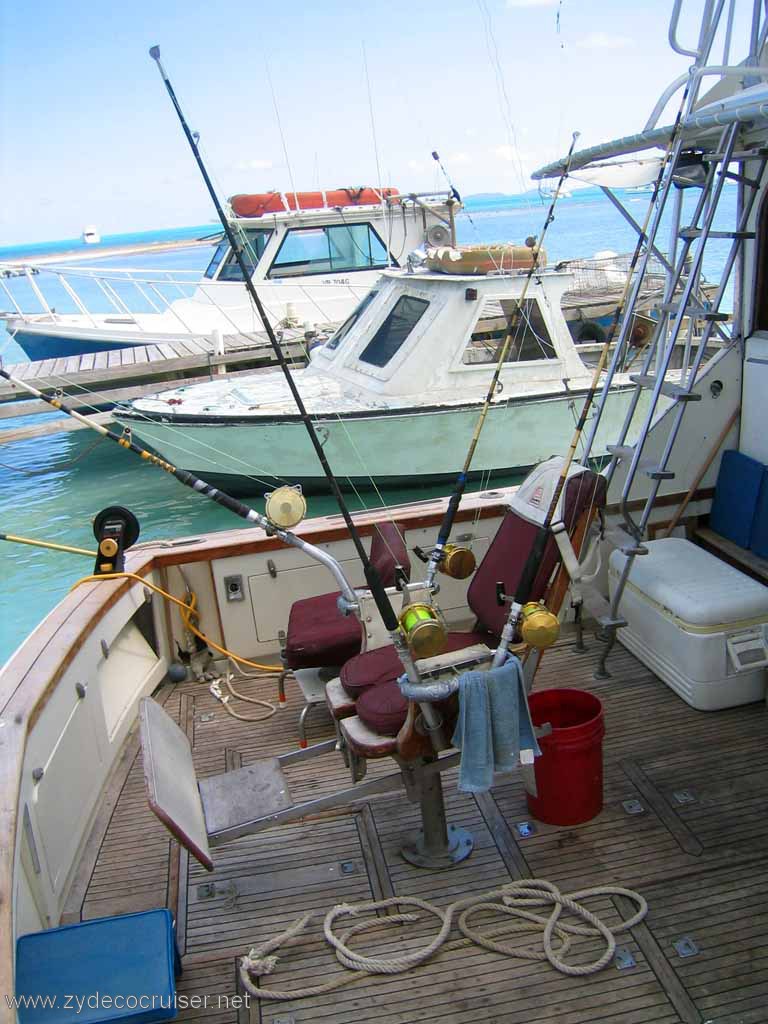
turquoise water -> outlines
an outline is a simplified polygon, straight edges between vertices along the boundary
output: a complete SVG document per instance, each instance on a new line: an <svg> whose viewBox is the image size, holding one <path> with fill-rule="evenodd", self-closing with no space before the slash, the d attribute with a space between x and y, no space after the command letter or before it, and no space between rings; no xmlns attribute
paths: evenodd
<svg viewBox="0 0 768 1024"><path fill-rule="evenodd" d="M97 511L110 504L125 504L139 517L143 539L156 539L236 527L244 524L229 512L189 491L170 477L88 431L76 431L0 447L0 532L92 548L94 543L91 522ZM0 663L4 660L80 576L93 568L89 558L0 542L3 587L0 591ZM630 228L600 192L586 190L560 202L545 242L550 262L567 258L588 257L600 250L631 251L635 241ZM469 214L460 216L457 227L460 242L520 240L531 234L539 234L547 208L538 198L514 197L501 201L494 198L469 203ZM110 265L202 272L212 255L206 246L160 254L128 255L110 260ZM215 224L175 231L104 238L104 247L147 241L194 238L215 232ZM71 250L77 243L68 241L0 251L0 260L26 255ZM445 492L445 484L430 489L386 492L387 504ZM336 509L330 497L309 498L309 515L323 515ZM727 243L707 255L706 275L714 280ZM380 503L375 493L364 493L360 499L350 496L351 507L374 507ZM644 217L648 197L639 195L630 199L630 208L639 221ZM4 361L8 364L23 358L17 347L5 337ZM734 208L735 190L726 199L724 214ZM0 420L0 444L3 432L14 420ZM457 453L457 471L464 454ZM490 484L509 482L495 477Z"/></svg>

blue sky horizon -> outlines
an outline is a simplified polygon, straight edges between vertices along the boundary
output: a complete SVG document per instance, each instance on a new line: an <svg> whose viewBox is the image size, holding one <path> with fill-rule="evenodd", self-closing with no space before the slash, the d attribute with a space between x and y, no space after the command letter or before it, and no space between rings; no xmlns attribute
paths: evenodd
<svg viewBox="0 0 768 1024"><path fill-rule="evenodd" d="M417 9L401 0L372 0L364 7L344 1L322 7L301 0L278 7L232 0L224 8L161 0L113 4L108 17L96 0L72 0L66 5L43 0L37 5L1 5L0 14L0 247L76 236L90 223L104 235L210 223L215 215L148 48L157 43L191 128L201 133L201 148L219 193L384 183L409 191L445 187L430 152L436 148L461 192L518 194L531 189L530 171L562 154L578 129L580 148L641 129L662 89L686 70L690 60L672 52L666 39L671 0L650 0L642 7L626 0L592 3L582 0L424 0ZM700 4L686 5L681 35L692 44ZM374 114L375 147L369 106L368 78Z"/></svg>

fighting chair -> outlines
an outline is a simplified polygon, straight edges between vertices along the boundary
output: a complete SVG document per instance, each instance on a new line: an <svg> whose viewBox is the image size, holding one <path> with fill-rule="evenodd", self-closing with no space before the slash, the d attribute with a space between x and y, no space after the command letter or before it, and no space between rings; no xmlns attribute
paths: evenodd
<svg viewBox="0 0 768 1024"><path fill-rule="evenodd" d="M339 591L296 601L291 608L282 658L285 668L278 680L279 702L285 703L285 676L292 673L305 699L305 704L299 716L298 729L301 747L306 746L306 718L312 707L325 705L325 683L338 675L341 666L365 648L365 636L358 617L353 614L343 615L338 606ZM392 521L374 525L369 559L379 574L385 587L393 587L402 579L407 580L410 572L410 561L404 540L405 526Z"/></svg>
<svg viewBox="0 0 768 1024"><path fill-rule="evenodd" d="M445 653L457 652L481 644L495 650L508 613L507 603L500 603L498 584L503 584L504 594L514 595L539 525L533 515L530 498L534 499L533 513L547 511L543 492L537 496L536 470L510 501L510 506L468 589L467 601L477 620L471 632L449 632ZM326 686L326 698L332 715L337 722L356 714L366 729L379 736L397 738L406 721L410 704L401 693L396 681L403 671L393 645L357 654L343 665L338 680ZM575 554L579 556L588 529L595 516L606 504L606 479L577 465L572 468L561 498L560 514ZM550 535L530 596L531 601L545 599L549 610L557 615L570 583L555 538ZM453 702L444 708L449 722L456 716ZM360 725L348 723L345 730L359 730ZM355 737L349 737L350 746L355 749ZM551 466L550 479L558 467Z"/></svg>
<svg viewBox="0 0 768 1024"><path fill-rule="evenodd" d="M418 718L426 697L410 702L401 695L396 679L404 671L392 648L385 647L356 655L326 687L326 699L337 729L337 737L312 747L258 761L233 771L197 781L188 738L157 702L147 697L140 702L140 726L146 785L150 807L176 837L209 871L213 869L210 847L247 834L404 787L409 800L420 805L422 828L400 848L404 858L419 866L444 869L463 860L473 849L472 835L446 822L440 772L459 764L462 753L449 748L456 708L455 694L437 703L445 725L427 735ZM454 688L460 672L489 668L508 609L499 602L499 582L505 594L513 594L537 530L536 509L543 515L548 503L546 493L557 467L549 466L550 480L541 485L535 471L520 488L473 580L468 597L477 620L473 631L449 634L448 649L436 657L416 661L421 684L448 682ZM294 805L283 769L297 762L340 749L351 772L352 787L318 798ZM591 522L605 501L605 479L575 466L564 488L560 509L573 552L580 555ZM557 542L550 537L534 585L532 597L547 595L550 610L556 611L569 587ZM397 773L365 779L367 760L391 756L398 766ZM540 652L533 649L523 663L523 690L530 691Z"/></svg>

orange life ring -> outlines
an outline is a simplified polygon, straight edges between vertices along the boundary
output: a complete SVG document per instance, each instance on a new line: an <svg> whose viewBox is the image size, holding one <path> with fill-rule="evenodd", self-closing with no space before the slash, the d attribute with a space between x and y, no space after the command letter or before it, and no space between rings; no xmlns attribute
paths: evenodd
<svg viewBox="0 0 768 1024"><path fill-rule="evenodd" d="M231 197L229 201L235 215L244 218L257 217L270 213L280 213L289 211L369 205L379 205L383 199L399 196L399 189L391 188L378 189L362 186L349 187L323 191L299 192L279 192L275 191L259 194L239 194Z"/></svg>
<svg viewBox="0 0 768 1024"><path fill-rule="evenodd" d="M652 318L639 314L634 315L629 340L630 345L636 348L643 348L650 340L656 323Z"/></svg>

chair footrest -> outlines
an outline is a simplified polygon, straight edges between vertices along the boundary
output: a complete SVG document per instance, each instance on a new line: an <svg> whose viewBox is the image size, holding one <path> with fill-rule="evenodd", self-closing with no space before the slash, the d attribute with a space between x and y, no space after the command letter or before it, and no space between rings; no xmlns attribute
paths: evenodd
<svg viewBox="0 0 768 1024"><path fill-rule="evenodd" d="M349 747L357 756L372 759L393 755L397 748L397 741L395 737L381 735L374 732L355 715L341 721L340 728Z"/></svg>
<svg viewBox="0 0 768 1024"><path fill-rule="evenodd" d="M277 758L267 758L233 771L199 780L198 785L202 802L206 828L211 843L215 844L216 834L251 821L256 821L291 806L292 801L287 782Z"/></svg>
<svg viewBox="0 0 768 1024"><path fill-rule="evenodd" d="M339 678L335 678L326 684L325 689L325 697L327 706L332 717L337 721L348 717L355 714L355 700L349 696L342 686Z"/></svg>

